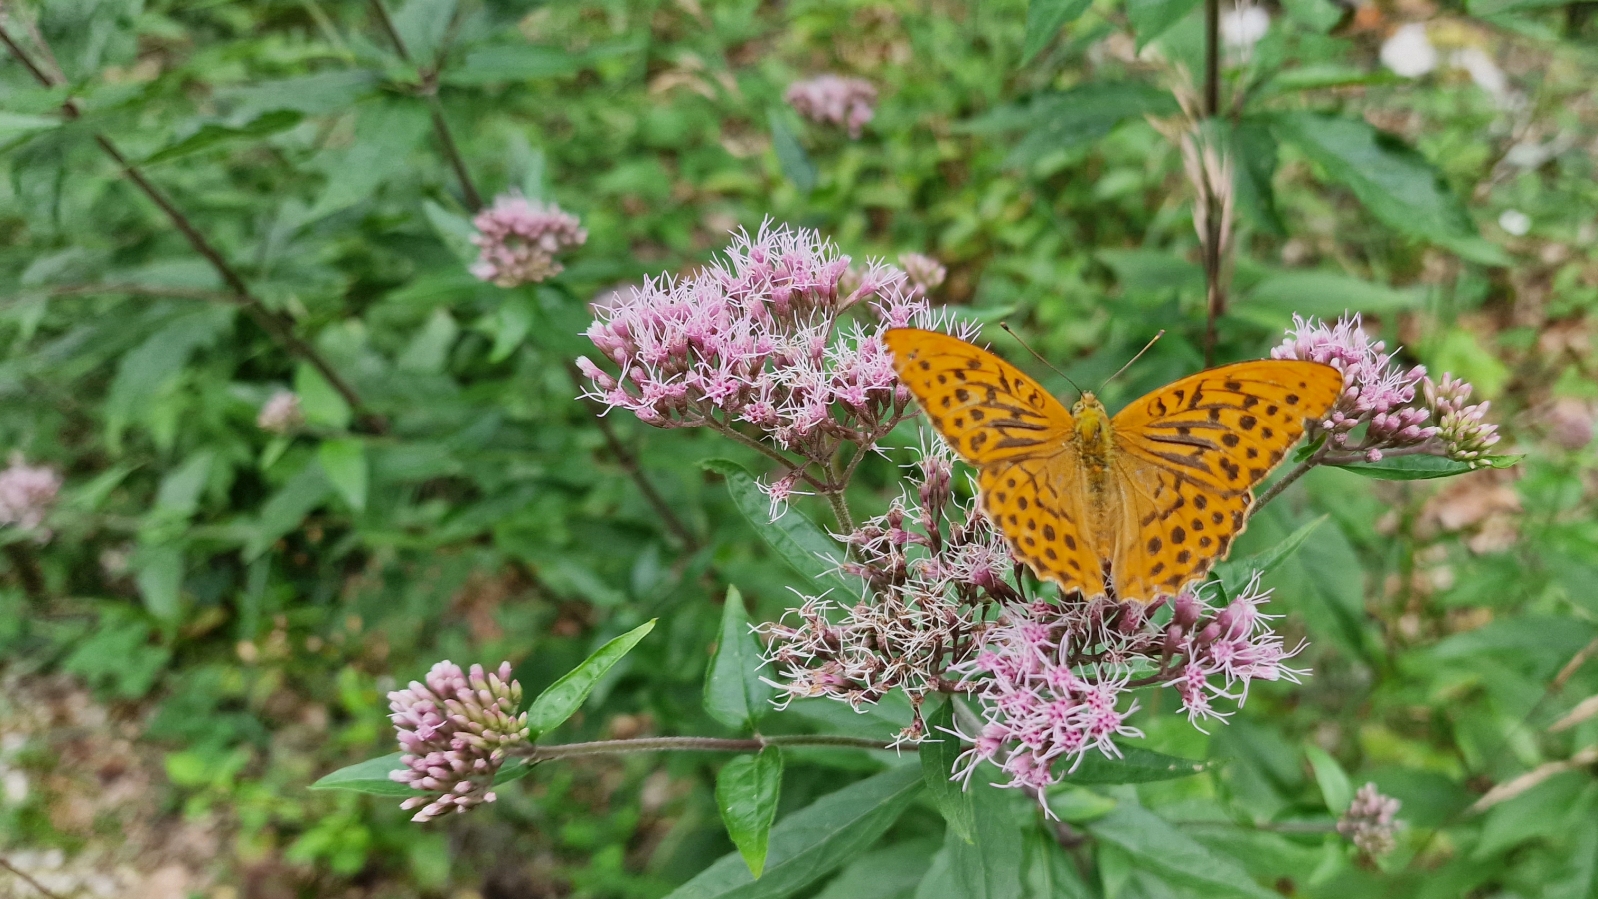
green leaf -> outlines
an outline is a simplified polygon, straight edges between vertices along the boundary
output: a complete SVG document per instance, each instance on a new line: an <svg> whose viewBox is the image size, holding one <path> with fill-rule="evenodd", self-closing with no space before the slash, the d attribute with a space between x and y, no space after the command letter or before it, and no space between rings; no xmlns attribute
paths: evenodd
<svg viewBox="0 0 1598 899"><path fill-rule="evenodd" d="M944 849L948 876L930 872L917 891L917 899L1018 899L1021 895L1021 872L1023 860L1023 836L1017 821L1008 808L1010 794L977 780L968 788L974 815L975 840L963 839L951 829L946 832Z"/></svg>
<svg viewBox="0 0 1598 899"><path fill-rule="evenodd" d="M1203 772L1208 767L1208 763L1168 755L1139 747L1121 747L1123 757L1118 759L1105 756L1098 752L1090 752L1085 755L1075 771L1064 776L1063 782L1080 785L1099 784L1128 784L1177 779Z"/></svg>
<svg viewBox="0 0 1598 899"><path fill-rule="evenodd" d="M702 463L705 468L722 475L726 479L730 495L740 512L772 550L798 573L807 577L820 589L838 592L843 597L852 599L860 593L860 583L838 572L837 568L846 558L843 547L799 510L791 508L778 520L772 521L769 515L770 502L760 491L751 475L739 463L713 458Z"/></svg>
<svg viewBox="0 0 1598 899"><path fill-rule="evenodd" d="M1327 808L1334 815L1341 815L1351 804L1354 794L1354 790L1347 774L1339 763L1328 753L1316 745L1306 745L1305 752L1310 762Z"/></svg>
<svg viewBox="0 0 1598 899"><path fill-rule="evenodd" d="M1025 45L1022 57L1023 64L1029 61L1050 42L1062 27L1078 18L1091 4L1091 0L1029 0L1027 11Z"/></svg>
<svg viewBox="0 0 1598 899"><path fill-rule="evenodd" d="M296 127L304 118L301 112L284 109L266 113L242 125L233 125L211 122L203 124L191 134L151 154L144 159L144 164L150 165L190 155L228 142L240 140L257 140Z"/></svg>
<svg viewBox="0 0 1598 899"><path fill-rule="evenodd" d="M504 300L494 317L492 328L494 343L489 355L490 362L497 363L509 357L522 343L531 329L534 319L534 307L530 298L520 293L507 292Z"/></svg>
<svg viewBox="0 0 1598 899"><path fill-rule="evenodd" d="M1406 481L1448 477L1467 473L1476 469L1471 464L1439 456L1415 455L1411 456L1386 457L1377 462L1356 462L1332 466L1374 479ZM1522 455L1495 457L1477 462L1475 467L1507 468L1519 462Z"/></svg>
<svg viewBox="0 0 1598 899"><path fill-rule="evenodd" d="M453 347L460 331L459 326L447 310L441 308L435 310L394 362L399 370L436 375L444 370L448 360L448 354Z"/></svg>
<svg viewBox="0 0 1598 899"><path fill-rule="evenodd" d="M1127 0L1126 11L1137 38L1137 46L1139 50L1162 35L1199 5L1200 0Z"/></svg>
<svg viewBox="0 0 1598 899"><path fill-rule="evenodd" d="M1244 897L1248 899L1280 899L1280 895L1257 884L1236 861L1212 852L1150 811L1131 803L1123 802L1109 814L1085 826L1093 836L1129 855L1136 869L1156 874L1172 884L1192 888L1204 897Z"/></svg>
<svg viewBox="0 0 1598 899"><path fill-rule="evenodd" d="M180 546L167 545L155 547L141 547L136 554L134 562L135 580L145 607L153 617L167 624L175 624L182 616L183 607L181 593L184 571L184 553Z"/></svg>
<svg viewBox="0 0 1598 899"><path fill-rule="evenodd" d="M718 775L715 794L721 816L730 837L754 878L760 879L766 861L770 831L777 811L783 770L782 756L779 747L769 746L756 755L738 756L726 764Z"/></svg>
<svg viewBox="0 0 1598 899"><path fill-rule="evenodd" d="M950 732L954 727L954 701L951 697L926 719L929 739L921 744L918 752L926 785L933 800L946 821L949 831L963 841L972 843L975 833L974 812L970 794L951 778L953 766L961 751L959 740Z"/></svg>
<svg viewBox="0 0 1598 899"><path fill-rule="evenodd" d="M281 537L299 526L306 515L323 502L332 490L320 465L308 462L297 472L266 502L252 528L244 549L245 560L249 561L257 558Z"/></svg>
<svg viewBox="0 0 1598 899"><path fill-rule="evenodd" d="M303 362L295 368L294 389L300 401L300 407L307 424L336 431L346 429L352 417L351 409L344 397L309 363Z"/></svg>
<svg viewBox="0 0 1598 899"><path fill-rule="evenodd" d="M148 409L151 400L179 375L195 352L216 342L234 322L235 310L231 307L197 307L181 313L121 357L103 408L109 434L118 435L129 421L135 420L135 415Z"/></svg>
<svg viewBox="0 0 1598 899"><path fill-rule="evenodd" d="M368 490L368 466L362 441L355 438L342 438L323 441L318 448L318 461L328 481L344 500L357 512L364 512Z"/></svg>
<svg viewBox="0 0 1598 899"><path fill-rule="evenodd" d="M1011 150L1005 161L1006 166L1028 167L1050 154L1087 147L1108 134L1123 121L1148 115L1163 115L1176 111L1177 107L1169 92L1161 91L1141 82L1125 81L1092 81L1064 91L1047 93L1024 104L1003 107L961 124L957 130L981 134L1006 134L1021 130L1029 131Z"/></svg>
<svg viewBox="0 0 1598 899"><path fill-rule="evenodd" d="M512 44L478 46L468 53L463 64L445 69L443 83L462 86L471 86L507 82L524 82L538 79L564 77L579 72L583 59L561 48L518 43Z"/></svg>
<svg viewBox="0 0 1598 899"><path fill-rule="evenodd" d="M773 107L768 113L768 119L772 133L773 147L783 174L803 193L807 194L814 190L818 181L818 174L815 166L799 141L797 136L789 124L787 112L778 107Z"/></svg>
<svg viewBox="0 0 1598 899"><path fill-rule="evenodd" d="M252 121L267 113L278 110L291 110L310 116L323 115L344 110L379 87L379 78L371 72L358 68L336 68L315 74L279 80L257 81L241 87L218 90L216 99L227 107L229 120L236 123Z"/></svg>
<svg viewBox="0 0 1598 899"><path fill-rule="evenodd" d="M1377 220L1404 234L1444 244L1463 238L1477 238L1476 229L1464 206L1427 159L1392 135L1382 132L1361 119L1293 111L1271 118L1272 128L1280 140L1294 144L1326 173L1329 179L1348 188Z"/></svg>
<svg viewBox="0 0 1598 899"><path fill-rule="evenodd" d="M1277 568L1297 551L1314 531L1328 519L1329 515L1322 515L1297 529L1287 537L1268 549L1244 559L1225 561L1216 566L1212 579L1220 581L1224 596L1234 596L1257 574L1264 575Z"/></svg>
<svg viewBox="0 0 1598 899"><path fill-rule="evenodd" d="M866 851L894 823L915 798L923 783L918 765L899 766L833 792L777 823L771 830L765 868L761 878L755 881L739 853L724 856L671 894L666 899L778 899L792 895Z"/></svg>
<svg viewBox="0 0 1598 899"><path fill-rule="evenodd" d="M161 512L183 517L191 516L196 510L217 453L210 449L203 449L191 455L184 463L163 476L156 497L155 508Z"/></svg>
<svg viewBox="0 0 1598 899"><path fill-rule="evenodd" d="M16 142L43 132L60 127L65 122L60 116L38 115L0 111L0 148L6 147Z"/></svg>
<svg viewBox="0 0 1598 899"><path fill-rule="evenodd" d="M1112 269L1123 291L1130 294L1152 294L1167 295L1173 292L1198 293L1204 289L1204 274L1200 266L1166 251L1141 249L1105 249L1095 254L1101 262Z"/></svg>
<svg viewBox="0 0 1598 899"><path fill-rule="evenodd" d="M317 165L326 175L326 185L314 205L304 216L307 223L371 199L388 179L411 172L411 155L429 129L430 121L423 104L407 101L385 99L361 105L358 109L353 139L347 147L325 152L317 160Z"/></svg>
<svg viewBox="0 0 1598 899"><path fill-rule="evenodd" d="M1398 290L1333 271L1289 271L1269 275L1251 290L1243 302L1249 306L1264 307L1283 316L1294 313L1331 320L1347 312L1391 313L1413 309L1423 300L1423 293L1415 290Z"/></svg>
<svg viewBox="0 0 1598 899"><path fill-rule="evenodd" d="M759 677L758 670L762 662L760 648L749 628L749 621L741 595L736 587L729 587L723 608L720 636L707 673L703 702L706 712L718 721L730 727L742 730L752 730L769 707L773 689Z"/></svg>
<svg viewBox="0 0 1598 899"><path fill-rule="evenodd" d="M654 628L654 619L606 643L575 668L558 680L531 702L528 711L528 724L535 739L557 727L577 711L599 680Z"/></svg>
<svg viewBox="0 0 1598 899"><path fill-rule="evenodd" d="M1274 235L1286 237L1287 231L1276 208L1274 189L1274 178L1278 160L1278 148L1276 140L1266 125L1254 120L1246 120L1231 128L1227 136L1234 158L1238 163L1234 180L1236 186L1238 207L1257 226Z"/></svg>
<svg viewBox="0 0 1598 899"><path fill-rule="evenodd" d="M1023 877L1024 883L1024 895L1029 899L1090 899L1097 894L1084 883L1072 859L1049 831L1044 828L1031 828L1025 835L1026 858Z"/></svg>
<svg viewBox="0 0 1598 899"><path fill-rule="evenodd" d="M919 839L907 842L900 842L869 852L850 863L816 895L813 899L909 899L931 863L937 845L929 840Z"/></svg>
<svg viewBox="0 0 1598 899"><path fill-rule="evenodd" d="M422 204L424 213L434 231L450 251L461 261L468 264L476 261L478 249L471 239L476 235L476 230L468 219L444 208L431 200L424 200Z"/></svg>
<svg viewBox="0 0 1598 899"><path fill-rule="evenodd" d="M1106 814L1118 804L1116 799L1076 785L1067 783L1055 785L1048 789L1046 796L1049 809L1062 820L1071 823L1081 823L1095 819Z"/></svg>
<svg viewBox="0 0 1598 899"><path fill-rule="evenodd" d="M456 0L406 0L392 16L392 23L412 59L425 63L433 59L446 35L457 8Z"/></svg>

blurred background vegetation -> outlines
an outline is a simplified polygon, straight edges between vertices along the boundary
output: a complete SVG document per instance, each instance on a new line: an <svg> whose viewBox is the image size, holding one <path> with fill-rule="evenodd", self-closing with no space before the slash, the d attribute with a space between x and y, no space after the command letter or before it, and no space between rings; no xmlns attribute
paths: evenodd
<svg viewBox="0 0 1598 899"><path fill-rule="evenodd" d="M534 692L607 639L656 616L661 622L566 727L565 739L724 731L700 709L700 686L728 584L769 620L786 606L791 575L760 543L701 459L748 456L710 434L654 430L578 403L571 371L595 296L661 272L683 272L765 218L818 228L857 258L926 252L950 269L934 298L986 323L1006 319L1079 382L1102 380L1162 326L1172 333L1110 393L1111 406L1201 366L1205 291L1180 155L1147 118L1173 115L1203 68L1201 14L1190 0L1033 4L944 0L411 0L387 10L351 0L55 0L0 8L15 53L0 62L0 448L63 477L59 501L39 528L6 527L0 609L0 829L4 859L63 896L655 897L730 850L710 796L716 757L625 756L543 766L472 817L417 828L388 800L305 790L324 772L392 748L382 695L439 660L511 662ZM1591 3L1283 0L1245 16L1229 9L1223 104L1238 161L1235 293L1220 326L1219 360L1262 357L1297 314L1356 312L1409 358L1474 381L1523 465L1436 482L1380 482L1320 469L1256 520L1239 552L1265 547L1321 513L1331 520L1272 582L1313 677L1254 695L1244 712L1206 738L1157 703L1138 718L1152 748L1225 762L1202 776L1126 791L1282 895L1598 897L1598 720L1570 712L1598 689L1598 531L1594 513L1592 308L1598 303L1598 103ZM467 274L472 207L512 188L560 202L590 234L557 281L506 291ZM1294 826L1329 819L1315 752L1404 801L1401 846L1377 866L1350 864L1335 841ZM824 895L911 896L938 842L938 815L924 804ZM869 79L880 95L861 138L799 118L781 102L788 83L826 71ZM1122 847L1076 846L1087 879L1053 895L1220 895L1204 884L1152 874ZM883 765L863 752L817 752L789 760L784 811ZM297 391L307 423L287 436L258 428L257 412L277 390ZM890 733L890 726L820 707L796 712L818 729ZM880 512L895 471L889 461L865 473L856 504ZM25 880L0 870L0 896L37 895ZM1512 798L1473 808L1493 785L1520 784Z"/></svg>

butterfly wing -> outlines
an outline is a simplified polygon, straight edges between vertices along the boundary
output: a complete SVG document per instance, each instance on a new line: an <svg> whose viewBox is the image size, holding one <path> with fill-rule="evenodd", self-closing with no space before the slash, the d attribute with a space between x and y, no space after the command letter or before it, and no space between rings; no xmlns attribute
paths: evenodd
<svg viewBox="0 0 1598 899"><path fill-rule="evenodd" d="M1010 543L1017 558L1027 563L1040 578L1052 580L1066 590L1082 588L1090 594L1103 592L1102 564L1084 530L1082 468L1074 440L1073 420L1066 408L1033 379L992 353L948 335L917 329L889 329L884 338L900 377L925 410L932 425L962 459L978 468L984 512Z"/></svg>
<svg viewBox="0 0 1598 899"><path fill-rule="evenodd" d="M1116 450L1113 473L1125 512L1116 523L1112 567L1118 597L1152 601L1158 593L1174 593L1191 580L1203 576L1229 550L1232 540L1243 530L1254 488L1284 459L1287 452L1305 433L1305 420L1323 418L1342 392L1342 374L1320 363L1284 360L1262 360L1219 367L1179 380L1132 403L1112 419Z"/></svg>

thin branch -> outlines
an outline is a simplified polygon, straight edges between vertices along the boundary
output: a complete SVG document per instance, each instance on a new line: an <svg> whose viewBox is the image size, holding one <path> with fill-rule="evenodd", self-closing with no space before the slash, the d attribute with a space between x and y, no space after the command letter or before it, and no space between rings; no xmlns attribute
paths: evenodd
<svg viewBox="0 0 1598 899"><path fill-rule="evenodd" d="M839 526L844 534L852 534L856 528L841 486L823 493L827 499Z"/></svg>
<svg viewBox="0 0 1598 899"><path fill-rule="evenodd" d="M1286 475L1277 481L1254 501L1247 513L1251 516L1255 514L1268 503L1319 463L1319 452L1293 469Z"/></svg>
<svg viewBox="0 0 1598 899"><path fill-rule="evenodd" d="M268 307L252 293L243 278L187 217L103 134L94 134L94 140L119 168L122 174L162 211L195 251L203 257L219 275L239 304L259 326L291 353L311 364L345 400L355 410L365 410L365 405L356 391L316 350L294 333L292 320ZM41 70L0 25L0 39L14 58L24 65L42 86L59 87L62 82ZM75 101L68 99L60 108L69 120L79 120L81 113ZM368 412L362 411L362 417L371 430L382 431L385 427L382 419Z"/></svg>
<svg viewBox="0 0 1598 899"><path fill-rule="evenodd" d="M690 554L700 549L700 543L691 530L676 514L645 474L637 458L622 442L602 409L590 399L582 397L581 402L591 413L609 450L643 495L645 499L667 528ZM580 374L573 368L568 368L568 373L579 392L583 387Z"/></svg>
<svg viewBox="0 0 1598 899"><path fill-rule="evenodd" d="M850 748L873 750L903 749L916 752L915 746L897 746L891 742L836 735L790 735L758 736L750 738L736 739L683 736L652 737L527 747L517 754L538 761L596 755L668 751L732 752L757 752L769 746Z"/></svg>
<svg viewBox="0 0 1598 899"><path fill-rule="evenodd" d="M7 859L0 857L0 866L28 884L40 893L50 899L65 899L61 895L47 888L26 872L18 868Z"/></svg>

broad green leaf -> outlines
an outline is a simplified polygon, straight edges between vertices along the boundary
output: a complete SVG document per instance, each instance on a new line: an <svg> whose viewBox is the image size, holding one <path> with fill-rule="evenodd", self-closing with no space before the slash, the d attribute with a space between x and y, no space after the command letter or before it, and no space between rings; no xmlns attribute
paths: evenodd
<svg viewBox="0 0 1598 899"><path fill-rule="evenodd" d="M1023 872L1023 895L1028 899L1091 899L1095 894L1083 881L1073 861L1047 828L1033 827L1026 832L1024 845L1026 857Z"/></svg>
<svg viewBox="0 0 1598 899"><path fill-rule="evenodd" d="M310 364L302 362L295 368L294 389L300 401L301 410L308 425L336 431L341 430L348 426L352 416L350 406L340 393Z"/></svg>
<svg viewBox="0 0 1598 899"><path fill-rule="evenodd" d="M283 109L264 114L244 124L236 126L212 122L205 123L185 137L145 157L144 164L149 165L167 161L199 152L233 141L254 141L296 127L304 118L299 111Z"/></svg>
<svg viewBox="0 0 1598 899"><path fill-rule="evenodd" d="M479 249L472 243L472 239L476 234L476 230L468 219L444 208L431 200L424 200L422 204L424 213L434 231L455 256L464 263L470 263L476 260Z"/></svg>
<svg viewBox="0 0 1598 899"><path fill-rule="evenodd" d="M441 373L445 368L449 354L460 332L459 326L447 310L441 308L435 310L396 359L396 367L403 371L432 374Z"/></svg>
<svg viewBox="0 0 1598 899"><path fill-rule="evenodd" d="M193 454L178 467L163 476L157 493L155 507L162 512L185 517L193 514L209 477L216 454L214 450L204 449Z"/></svg>
<svg viewBox="0 0 1598 899"><path fill-rule="evenodd" d="M348 147L324 152L316 164L326 174L326 186L304 219L309 222L371 199L390 178L410 172L411 156L429 130L430 122L424 105L409 101L385 99L364 104L358 110L353 139Z"/></svg>
<svg viewBox="0 0 1598 899"><path fill-rule="evenodd" d="M788 114L780 108L774 107L768 113L768 119L772 134L773 147L783 174L803 193L807 194L814 190L818 181L818 172L790 126Z"/></svg>
<svg viewBox="0 0 1598 899"><path fill-rule="evenodd" d="M729 836L747 865L751 874L758 880L763 872L768 851L769 834L776 814L780 792L783 769L782 755L779 747L769 746L756 755L738 756L727 763L718 775L715 794L718 807Z"/></svg>
<svg viewBox="0 0 1598 899"><path fill-rule="evenodd" d="M1319 746L1307 745L1305 751L1310 762L1327 808L1333 815L1341 815L1351 804L1354 794L1354 789L1347 774L1337 760Z"/></svg>
<svg viewBox="0 0 1598 899"><path fill-rule="evenodd" d="M1229 130L1227 136L1236 164L1235 182L1238 208L1258 227L1274 235L1286 236L1287 231L1276 208L1274 180L1278 159L1278 146L1275 138L1266 125L1251 119L1247 119Z"/></svg>
<svg viewBox="0 0 1598 899"><path fill-rule="evenodd" d="M1047 791L1047 803L1050 810L1061 820L1073 823L1079 823L1092 820L1106 814L1118 804L1116 799L1082 787L1070 784L1057 784Z"/></svg>
<svg viewBox="0 0 1598 899"><path fill-rule="evenodd" d="M1010 792L997 789L977 779L969 788L974 817L974 840L967 840L950 830L946 834L944 847L948 876L930 874L917 891L917 899L1020 899L1022 892L1023 834L1009 807Z"/></svg>
<svg viewBox="0 0 1598 899"><path fill-rule="evenodd" d="M531 329L535 315L531 299L520 293L507 292L504 300L494 317L492 326L493 346L489 355L490 362L497 363L509 357L522 343Z"/></svg>
<svg viewBox="0 0 1598 899"><path fill-rule="evenodd" d="M424 64L433 59L445 37L457 8L456 0L406 0L392 16L392 22L411 58Z"/></svg>
<svg viewBox="0 0 1598 899"><path fill-rule="evenodd" d="M1510 368L1471 330L1461 327L1453 327L1446 330L1439 341L1430 347L1425 360L1433 371L1449 372L1473 385L1473 395L1476 400L1497 398L1511 376Z"/></svg>
<svg viewBox="0 0 1598 899"><path fill-rule="evenodd" d="M799 510L791 508L778 520L772 521L769 514L770 502L760 491L750 473L736 462L714 459L703 463L704 467L725 477L733 501L745 518L768 545L798 573L807 577L819 588L836 592L841 599L852 600L859 594L860 585L836 570L845 559L844 548Z"/></svg>
<svg viewBox="0 0 1598 899"><path fill-rule="evenodd" d="M167 545L152 547L142 547L137 551L134 561L134 578L146 609L155 618L169 625L177 623L182 616L183 607L181 593L184 571L184 553L180 546Z"/></svg>
<svg viewBox="0 0 1598 899"><path fill-rule="evenodd" d="M954 699L945 700L926 720L928 740L920 744L918 753L929 794L943 816L950 832L965 842L971 842L975 835L974 812L970 793L959 783L951 780L952 770L961 751L959 739L950 732L954 727Z"/></svg>
<svg viewBox="0 0 1598 899"><path fill-rule="evenodd" d="M522 82L573 75L580 70L583 59L561 48L517 43L478 46L468 53L463 63L446 69L443 78L446 84L470 86L507 82Z"/></svg>
<svg viewBox="0 0 1598 899"><path fill-rule="evenodd" d="M262 508L244 548L245 560L250 561L259 556L281 537L299 526L304 517L327 498L332 489L320 465L309 461L284 483Z"/></svg>
<svg viewBox="0 0 1598 899"><path fill-rule="evenodd" d="M149 408L151 400L181 372L195 352L216 342L233 323L236 310L231 307L199 306L181 313L120 358L105 402L104 413L109 433L116 437L127 423Z"/></svg>
<svg viewBox="0 0 1598 899"><path fill-rule="evenodd" d="M1050 42L1062 27L1078 18L1091 4L1091 0L1028 0L1025 45L1022 57L1023 64L1029 61Z"/></svg>
<svg viewBox="0 0 1598 899"><path fill-rule="evenodd" d="M1464 206L1427 159L1394 136L1378 130L1361 119L1294 111L1271 118L1272 128L1280 140L1294 144L1323 170L1329 179L1348 188L1379 221L1404 234L1441 243L1477 236L1476 228Z"/></svg>
<svg viewBox="0 0 1598 899"><path fill-rule="evenodd" d="M867 853L848 864L813 899L911 899L917 885L923 878L938 844L924 838L907 842L899 842Z"/></svg>
<svg viewBox="0 0 1598 899"><path fill-rule="evenodd" d="M1319 33L1323 33L1334 27L1344 17L1345 11L1332 0L1284 0L1283 7L1289 17Z"/></svg>
<svg viewBox="0 0 1598 899"><path fill-rule="evenodd" d="M570 672L563 676L532 701L528 709L528 724L535 739L559 726L580 708L590 692L602 677L654 628L654 619L606 643Z"/></svg>
<svg viewBox="0 0 1598 899"><path fill-rule="evenodd" d="M703 700L705 710L718 721L730 727L742 730L752 729L768 710L773 689L759 677L759 670L762 660L759 645L750 631L747 613L740 593L736 587L729 587L723 608L720 636L708 669Z"/></svg>
<svg viewBox="0 0 1598 899"><path fill-rule="evenodd" d="M229 121L236 123L253 121L267 113L278 110L292 110L310 116L339 112L351 106L377 88L381 80L374 74L358 68L335 68L315 74L279 80L257 81L241 87L221 89L217 93L217 100L228 109Z"/></svg>
<svg viewBox="0 0 1598 899"><path fill-rule="evenodd" d="M1126 11L1137 39L1137 48L1142 48L1162 35L1199 5L1200 0L1127 0Z"/></svg>
<svg viewBox="0 0 1598 899"><path fill-rule="evenodd" d="M1168 294L1175 291L1195 293L1204 290L1204 274L1200 266L1170 252L1141 249L1107 249L1097 252L1096 257L1112 270L1123 291L1129 293Z"/></svg>
<svg viewBox="0 0 1598 899"><path fill-rule="evenodd" d="M1413 309L1423 300L1423 294L1413 290L1397 290L1333 271L1290 271L1269 275L1249 291L1243 302L1250 306L1262 306L1286 316L1294 313L1331 320L1347 312L1391 313Z"/></svg>
<svg viewBox="0 0 1598 899"><path fill-rule="evenodd" d="M1244 897L1248 899L1280 899L1279 894L1260 886L1234 860L1216 854L1148 810L1124 801L1109 814L1085 825L1094 837L1118 849L1130 857L1136 869L1155 874L1173 884L1194 889L1204 897Z"/></svg>
<svg viewBox="0 0 1598 899"><path fill-rule="evenodd" d="M1207 763L1173 756L1137 747L1120 747L1123 757L1118 759L1108 757L1096 751L1087 752L1074 772L1065 775L1062 780L1066 783L1082 785L1139 783L1183 778L1202 772L1208 767Z"/></svg>
<svg viewBox="0 0 1598 899"><path fill-rule="evenodd" d="M894 823L915 798L923 783L918 764L902 765L839 789L777 823L771 830L765 869L758 882L753 878L739 853L725 856L670 894L666 899L780 899L796 893L866 851Z"/></svg>
<svg viewBox="0 0 1598 899"><path fill-rule="evenodd" d="M1224 595L1228 597L1236 595L1256 574L1264 575L1277 568L1297 551L1317 528L1328 519L1329 515L1322 515L1297 529L1290 535L1268 549L1242 560L1228 560L1217 565L1212 579L1220 581Z"/></svg>
<svg viewBox="0 0 1598 899"><path fill-rule="evenodd" d="M1466 463L1440 456L1422 455L1387 457L1377 462L1356 462L1332 466L1370 478L1384 480L1421 480L1448 477L1467 473L1477 469ZM1477 462L1477 467L1506 468L1518 463L1522 457L1517 455L1495 457Z"/></svg>
<svg viewBox="0 0 1598 899"><path fill-rule="evenodd" d="M65 121L59 116L39 115L0 111L0 147L6 147L13 143L46 131L60 127Z"/></svg>
<svg viewBox="0 0 1598 899"><path fill-rule="evenodd" d="M356 438L341 438L323 441L318 448L318 461L328 481L344 500L357 512L364 512L368 490L368 465L362 441Z"/></svg>

